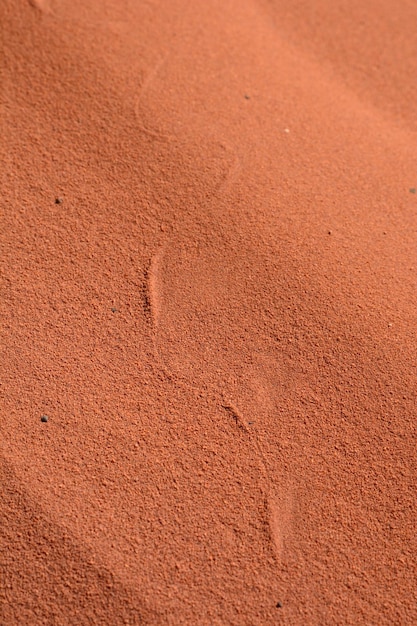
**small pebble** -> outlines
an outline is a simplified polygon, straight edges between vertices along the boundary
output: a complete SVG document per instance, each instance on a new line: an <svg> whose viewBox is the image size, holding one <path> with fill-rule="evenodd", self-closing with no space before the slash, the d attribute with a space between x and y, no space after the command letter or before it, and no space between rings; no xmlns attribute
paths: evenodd
<svg viewBox="0 0 417 626"><path fill-rule="evenodd" d="M61 204L63 203L63 199L59 197L58 196L55 200L55 204Z"/></svg>
<svg viewBox="0 0 417 626"><path fill-rule="evenodd" d="M245 94L245 97L244 95L245 99L249 100L250 98L250 96Z"/></svg>
<svg viewBox="0 0 417 626"><path fill-rule="evenodd" d="M331 235L332 233L332 232L330 229L328 232L328 235Z"/></svg>
<svg viewBox="0 0 417 626"><path fill-rule="evenodd" d="M409 189L410 193L416 194L417 193L417 189L415 188L411 188Z"/></svg>
<svg viewBox="0 0 417 626"><path fill-rule="evenodd" d="M117 308L116 307L112 307L111 310L113 313L117 312Z"/></svg>
<svg viewBox="0 0 417 626"><path fill-rule="evenodd" d="M277 608L282 608L282 606L283 606L281 602L278 602L276 605Z"/></svg>
<svg viewBox="0 0 417 626"><path fill-rule="evenodd" d="M41 418L41 422L45 423L48 422L48 418L49 419L47 415L43 415Z"/></svg>

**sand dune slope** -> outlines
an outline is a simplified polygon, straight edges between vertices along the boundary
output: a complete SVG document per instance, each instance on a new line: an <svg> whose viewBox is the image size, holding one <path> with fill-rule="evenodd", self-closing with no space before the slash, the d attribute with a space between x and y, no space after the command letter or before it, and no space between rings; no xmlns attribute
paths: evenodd
<svg viewBox="0 0 417 626"><path fill-rule="evenodd" d="M293 625L416 624L416 305L417 215L416 102L409 80L415 80L417 41L411 22L417 17L414 2L391 8L391 3L355 2L348 12L343 2L278 2L266 0L158 1L4 0L0 8L2 44L1 104L2 268L1 547L1 624Z"/></svg>

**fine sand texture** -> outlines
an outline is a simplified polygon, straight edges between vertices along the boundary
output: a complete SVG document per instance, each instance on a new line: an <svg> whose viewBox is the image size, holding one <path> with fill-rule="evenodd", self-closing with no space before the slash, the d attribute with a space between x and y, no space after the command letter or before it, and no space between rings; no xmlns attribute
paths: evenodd
<svg viewBox="0 0 417 626"><path fill-rule="evenodd" d="M3 0L0 4L1 60L1 244L0 625L5 626L182 626L385 626L417 624L416 439L417 323L417 2L410 0Z"/></svg>

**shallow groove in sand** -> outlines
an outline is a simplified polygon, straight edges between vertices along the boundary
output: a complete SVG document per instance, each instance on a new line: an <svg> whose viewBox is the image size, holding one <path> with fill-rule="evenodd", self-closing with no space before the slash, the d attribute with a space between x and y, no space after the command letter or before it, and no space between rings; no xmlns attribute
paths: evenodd
<svg viewBox="0 0 417 626"><path fill-rule="evenodd" d="M262 478L265 501L264 502L264 514L269 530L269 536L277 562L280 564L283 555L284 547L284 542L290 531L292 503L291 488L289 488L278 497L276 491L272 485L272 480L267 468L267 463L257 435L255 430L250 428L240 411L231 403L222 403L223 407L233 420L237 427L240 429L248 436L257 459L259 470Z"/></svg>

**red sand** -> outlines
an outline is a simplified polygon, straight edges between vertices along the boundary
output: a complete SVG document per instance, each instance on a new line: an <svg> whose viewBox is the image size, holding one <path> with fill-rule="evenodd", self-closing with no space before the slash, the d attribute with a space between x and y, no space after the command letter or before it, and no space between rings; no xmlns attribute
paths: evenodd
<svg viewBox="0 0 417 626"><path fill-rule="evenodd" d="M0 11L2 43L2 240L1 585L1 625L144 625L416 625L416 406L417 130L417 5L415 1L269 0L152 0L2 0Z"/></svg>

